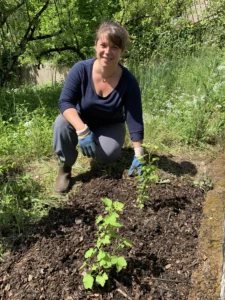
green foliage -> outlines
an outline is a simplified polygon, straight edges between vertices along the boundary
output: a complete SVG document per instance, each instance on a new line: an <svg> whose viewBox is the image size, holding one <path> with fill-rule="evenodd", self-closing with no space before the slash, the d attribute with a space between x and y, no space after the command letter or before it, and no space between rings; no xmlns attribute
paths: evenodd
<svg viewBox="0 0 225 300"><path fill-rule="evenodd" d="M144 208L146 200L149 199L149 195L148 190L151 184L156 183L157 183L159 179L157 173L156 175L157 167L155 166L155 162L159 159L157 158L152 158L150 149L153 148L146 144L141 145L143 146L147 153L142 157L140 157L140 160L145 160L145 163L142 168L142 175L138 176L137 175L138 186L137 199L137 203L139 208Z"/></svg>
<svg viewBox="0 0 225 300"><path fill-rule="evenodd" d="M94 55L94 43L96 27L102 20L113 19L122 23L128 30L131 36L131 46L125 57L143 62L147 59L155 58L161 61L169 57L180 57L185 54L192 53L199 50L203 44L224 46L224 35L225 13L224 4L222 0L210 2L206 9L202 14L201 22L193 23L191 19L193 1L189 0L173 1L117 0L98 0L56 0L52 2L49 0L15 1L10 0L1 2L0 7L1 12L0 25L0 86L4 85L16 75L16 65L37 64L43 61L47 61L57 65L70 66L76 61Z"/></svg>
<svg viewBox="0 0 225 300"><path fill-rule="evenodd" d="M31 210L32 202L38 200L34 198L37 196L38 185L37 187L28 175L15 174L14 176L7 176L7 173L2 172L0 179L1 179L0 183L1 189L0 196L1 200L0 205L0 226L3 236L13 230L19 233L24 226L26 219L31 216ZM5 167L0 165L0 171Z"/></svg>
<svg viewBox="0 0 225 300"><path fill-rule="evenodd" d="M223 52L216 47L212 48L204 47L201 51L191 55L186 55L179 59L168 59L162 63L148 62L144 65L140 64L134 64L129 66L136 76L140 84L142 93L145 128L145 138L158 145L163 145L167 147L173 147L177 145L188 145L200 147L205 147L222 143L224 138L224 119L225 115L224 96L224 68L225 60Z"/></svg>
<svg viewBox="0 0 225 300"><path fill-rule="evenodd" d="M42 109L37 109L32 113L28 114L24 108L25 107L17 107L17 118L19 118L18 123L13 123L10 119L9 123L5 121L0 124L0 131L1 135L0 140L2 146L0 149L0 155L7 158L10 157L16 157L22 162L24 159L28 164L28 161L33 159L34 157L39 158L37 157L49 156L52 152L52 146L49 139L52 135L52 130L51 125L52 119L47 117L45 111Z"/></svg>
<svg viewBox="0 0 225 300"><path fill-rule="evenodd" d="M0 239L0 259L2 255L11 245L19 235L28 233L32 229L32 225L46 215L51 207L58 207L59 199L48 194L43 190L43 186L31 172L29 173L20 165L13 161L15 159L11 158L11 160L0 161Z"/></svg>
<svg viewBox="0 0 225 300"><path fill-rule="evenodd" d="M16 88L0 88L0 121L8 121L10 120L16 123L23 117L32 112L36 109L42 108L46 113L48 117L55 116L58 112L58 101L62 88L62 84L57 84L53 85L45 85L41 86L31 85L23 85ZM24 110L24 116L21 115L22 110Z"/></svg>
<svg viewBox="0 0 225 300"><path fill-rule="evenodd" d="M53 155L52 144L52 125L58 113L58 100L61 90L61 85L50 86L46 85L41 87L31 86L25 86L15 89L2 89L0 92L0 142L1 146L0 151L0 157L5 160L13 158L14 162L23 164L38 158L49 157Z"/></svg>
<svg viewBox="0 0 225 300"><path fill-rule="evenodd" d="M99 0L94 1L90 0L81 1L79 0L62 0L48 1L40 0L24 1L20 0L16 2L10 1L1 2L0 31L0 86L4 85L15 76L16 67L20 64L39 64L42 60L46 60L57 63L71 66L74 62L80 59L84 59L93 54L93 48L95 36L95 30L98 24L103 20L112 18L114 13L120 9L120 5L113 1ZM65 51L68 55L61 55Z"/></svg>
<svg viewBox="0 0 225 300"><path fill-rule="evenodd" d="M161 60L167 57L179 56L185 53L189 53L198 48L202 42L205 31L205 27L200 24L192 24L188 17L187 11L193 2L189 0L184 0L182 1L136 1L123 1L123 10L115 14L116 19L121 19L123 24L126 26L131 35L132 46L129 55L133 60L144 61L153 57Z"/></svg>
<svg viewBox="0 0 225 300"><path fill-rule="evenodd" d="M103 287L108 279L108 272L112 267L116 267L117 271L120 272L123 268L127 266L127 262L123 256L118 256L117 253L122 250L125 246L130 247L132 246L131 242L125 238L121 235L117 233L119 228L123 226L118 220L119 216L118 212L122 213L124 205L120 202L116 201L113 202L112 200L108 198L101 199L103 200L105 207L105 212L104 216L101 215L97 218L96 223L98 227L97 235L97 239L96 243L94 247L89 249L85 254L85 261L80 268L81 269L87 266L88 268L83 278L83 284L86 289L92 289L94 282L95 282Z"/></svg>

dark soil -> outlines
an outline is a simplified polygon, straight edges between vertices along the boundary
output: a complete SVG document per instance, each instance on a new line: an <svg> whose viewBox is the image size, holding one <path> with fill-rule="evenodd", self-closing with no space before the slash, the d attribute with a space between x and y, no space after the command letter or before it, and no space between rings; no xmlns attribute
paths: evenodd
<svg viewBox="0 0 225 300"><path fill-rule="evenodd" d="M139 209L136 202L138 187L136 179L126 177L128 165L124 161L120 161L119 165L109 167L105 169L100 166L94 167L90 173L74 179L74 184L78 179L82 181L82 185L76 190L70 192L68 202L61 207L50 210L49 215L36 224L33 233L22 237L16 241L11 254L0 267L0 299L26 300L49 299L65 300L80 299L136 299L140 300L155 299L187 299L192 286L191 278L193 270L197 267L199 263L196 251L198 244L198 232L201 221L202 207L205 195L205 190L194 185L189 175L193 176L197 171L194 165L190 162L184 162L177 163L167 157L162 156L159 161L160 179L170 179L169 183L152 184L148 191L149 198L143 210ZM132 248L127 248L122 252L128 263L127 268L118 273L114 269L109 272L109 280L104 288L97 286L91 291L84 289L82 281L82 271L78 270L84 260L84 253L96 242L96 217L104 213L104 205L101 199L105 197L124 203L125 207L119 221L124 225L119 232L134 243Z"/></svg>

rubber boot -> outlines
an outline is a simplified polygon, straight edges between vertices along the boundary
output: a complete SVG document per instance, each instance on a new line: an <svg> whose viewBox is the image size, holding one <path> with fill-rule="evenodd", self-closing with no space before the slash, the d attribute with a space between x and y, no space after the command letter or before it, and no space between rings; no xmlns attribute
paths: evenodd
<svg viewBox="0 0 225 300"><path fill-rule="evenodd" d="M56 180L55 188L54 190L55 192L60 194L61 193L66 193L68 191L70 183L71 175L71 173L72 167L71 167L64 165L63 166L59 166L58 174Z"/></svg>

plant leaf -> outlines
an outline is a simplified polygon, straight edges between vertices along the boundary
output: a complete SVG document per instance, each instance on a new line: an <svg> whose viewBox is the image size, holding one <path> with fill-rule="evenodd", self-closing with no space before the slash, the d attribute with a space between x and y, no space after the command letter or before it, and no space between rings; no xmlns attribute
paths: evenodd
<svg viewBox="0 0 225 300"><path fill-rule="evenodd" d="M118 258L117 256L112 256L111 258L111 262L113 265L117 264Z"/></svg>
<svg viewBox="0 0 225 300"><path fill-rule="evenodd" d="M127 266L127 263L124 257L122 257L122 256L118 258L117 261L116 267L118 272L120 272L122 268Z"/></svg>
<svg viewBox="0 0 225 300"><path fill-rule="evenodd" d="M112 230L109 231L112 238L117 238L117 239L121 238L121 236L115 233L114 230L110 229Z"/></svg>
<svg viewBox="0 0 225 300"><path fill-rule="evenodd" d="M97 257L98 261L99 261L105 258L106 256L106 252L102 249L100 249L98 254Z"/></svg>
<svg viewBox="0 0 225 300"><path fill-rule="evenodd" d="M124 204L118 201L115 201L113 204L114 209L118 211L122 211L124 207Z"/></svg>
<svg viewBox="0 0 225 300"><path fill-rule="evenodd" d="M85 257L85 258L89 258L97 251L93 248L90 248L87 252L86 250Z"/></svg>
<svg viewBox="0 0 225 300"><path fill-rule="evenodd" d="M102 244L102 239L100 237L97 241L96 245L97 249L98 247L99 249Z"/></svg>
<svg viewBox="0 0 225 300"><path fill-rule="evenodd" d="M98 282L103 288L107 279L108 281L108 276L105 272L101 275L97 275L96 280L97 284Z"/></svg>
<svg viewBox="0 0 225 300"><path fill-rule="evenodd" d="M105 223L108 224L113 225L111 226L118 227L116 228L122 227L122 223L121 225L118 221L117 223L117 218L120 216L115 212L113 212L111 213L105 217Z"/></svg>
<svg viewBox="0 0 225 300"><path fill-rule="evenodd" d="M129 247L132 247L132 242L126 238L124 238L124 244Z"/></svg>
<svg viewBox="0 0 225 300"><path fill-rule="evenodd" d="M112 263L111 260L106 259L102 259L99 263L100 266L106 268L111 268L112 267Z"/></svg>
<svg viewBox="0 0 225 300"><path fill-rule="evenodd" d="M110 210L112 207L112 200L106 197L107 198L104 198L102 199L106 207L106 210Z"/></svg>
<svg viewBox="0 0 225 300"><path fill-rule="evenodd" d="M94 271L96 271L97 270L99 265L97 264L99 263L93 263L91 270Z"/></svg>
<svg viewBox="0 0 225 300"><path fill-rule="evenodd" d="M91 289L93 287L94 279L92 275L88 272L83 278L83 282L85 289Z"/></svg>
<svg viewBox="0 0 225 300"><path fill-rule="evenodd" d="M101 222L103 219L104 218L100 215L97 219L96 222L97 224Z"/></svg>
<svg viewBox="0 0 225 300"><path fill-rule="evenodd" d="M102 243L105 244L110 244L110 237L111 239L110 235L104 235L106 236L102 239Z"/></svg>

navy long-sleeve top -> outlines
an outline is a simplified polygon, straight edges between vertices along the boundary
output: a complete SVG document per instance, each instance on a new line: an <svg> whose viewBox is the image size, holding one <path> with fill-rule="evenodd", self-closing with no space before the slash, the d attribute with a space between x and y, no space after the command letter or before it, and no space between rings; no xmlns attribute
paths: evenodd
<svg viewBox="0 0 225 300"><path fill-rule="evenodd" d="M95 58L80 61L75 64L70 71L67 77L59 99L59 104L60 112L62 113L69 108L75 108L78 112L83 122L87 124L90 129L104 125L117 123L126 121L131 139L133 141L138 141L143 139L144 135L143 119L142 114L141 95L139 86L137 80L128 69L121 65L122 69L122 75L116 87L110 94L105 97L96 94L92 80L92 70Z"/></svg>

